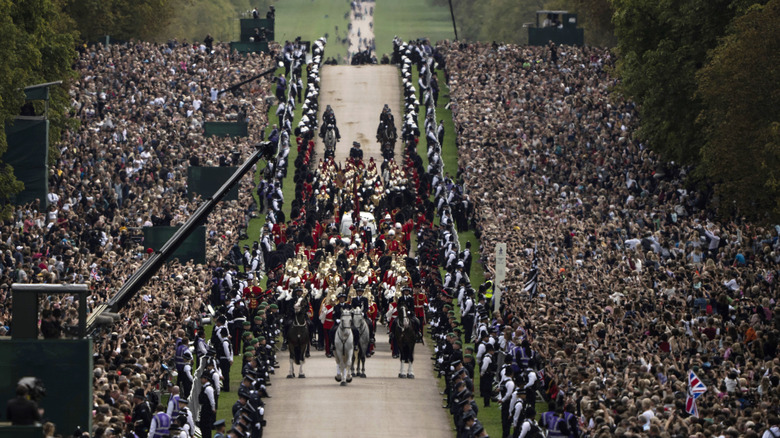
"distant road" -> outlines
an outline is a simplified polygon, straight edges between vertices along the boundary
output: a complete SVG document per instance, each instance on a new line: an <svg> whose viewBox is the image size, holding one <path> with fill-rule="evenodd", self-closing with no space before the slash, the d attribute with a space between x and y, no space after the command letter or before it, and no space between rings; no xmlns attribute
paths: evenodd
<svg viewBox="0 0 780 438"><path fill-rule="evenodd" d="M337 66L326 65L321 68L320 110L324 111L328 104L333 108L342 140L336 145L336 161L341 162L346 161L353 141L361 143L366 162L372 156L379 165L382 161L379 143L376 140L376 132L379 122L379 117L384 104L388 104L394 116L397 130L400 138L401 104L401 91L399 70L393 65ZM324 144L318 136L316 144L317 157L322 157L324 152ZM400 156L401 141L396 143L396 157Z"/></svg>

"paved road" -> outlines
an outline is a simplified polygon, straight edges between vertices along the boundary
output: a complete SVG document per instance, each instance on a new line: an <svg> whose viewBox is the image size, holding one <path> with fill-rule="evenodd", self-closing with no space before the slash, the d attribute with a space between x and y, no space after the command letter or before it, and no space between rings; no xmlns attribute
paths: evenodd
<svg viewBox="0 0 780 438"><path fill-rule="evenodd" d="M351 28L348 36L349 40L348 57L348 63L351 63L351 59L354 53L370 48L372 56L376 54L373 48L375 40L373 29L373 16L369 13L374 7L374 3L360 3L360 15L358 16L353 9L350 13L350 18Z"/></svg>
<svg viewBox="0 0 780 438"><path fill-rule="evenodd" d="M399 360L391 357L385 326L379 326L377 332L377 353L366 361L366 378L355 378L347 387L341 387L334 379L336 371L335 359L325 357L324 352L312 350L312 355L304 365L305 379L285 379L289 369L289 353L280 351L278 358L281 365L273 379L273 385L269 388L272 398L267 400L266 409L267 426L264 433L265 437L333 437L342 438L351 436L390 437L394 438L405 437L452 438L453 432L450 421L441 405L442 400L433 374L430 348L418 343L415 353L415 379L398 379Z"/></svg>
<svg viewBox="0 0 780 438"><path fill-rule="evenodd" d="M320 108L323 112L328 104L333 108L342 140L337 144L336 161L342 162L347 159L353 140L361 143L365 160L372 156L378 163L382 162L380 146L376 139L376 132L379 122L379 117L384 104L388 104L395 118L397 130L400 137L401 103L401 95L399 71L395 66L383 65L349 66L322 66L321 75ZM317 157L323 157L324 145L318 136L316 145ZM396 158L399 158L400 141L396 145Z"/></svg>

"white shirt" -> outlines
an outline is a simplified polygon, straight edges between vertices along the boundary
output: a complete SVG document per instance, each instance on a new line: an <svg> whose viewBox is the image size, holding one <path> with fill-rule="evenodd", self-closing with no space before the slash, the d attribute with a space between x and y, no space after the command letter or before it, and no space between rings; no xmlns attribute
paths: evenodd
<svg viewBox="0 0 780 438"><path fill-rule="evenodd" d="M528 375L528 382L524 387L524 389L532 388L535 384L537 377L535 372L531 371Z"/></svg>
<svg viewBox="0 0 780 438"><path fill-rule="evenodd" d="M762 438L776 438L780 437L780 427L776 426L773 426L769 429L768 429L763 433Z"/></svg>
<svg viewBox="0 0 780 438"><path fill-rule="evenodd" d="M531 426L533 420L527 420L523 422L519 436L519 438L525 438L528 433L530 432Z"/></svg>
<svg viewBox="0 0 780 438"><path fill-rule="evenodd" d="M476 359L478 363L481 363L482 357L485 353L486 352L486 348L484 343L480 343L477 350Z"/></svg>
<svg viewBox="0 0 780 438"><path fill-rule="evenodd" d="M480 369L480 376L484 376L484 375L487 371L489 367L492 362L492 358L491 355L485 355Z"/></svg>
<svg viewBox="0 0 780 438"><path fill-rule="evenodd" d="M504 403L508 402L512 397L514 392L515 385L513 380L506 376L502 376L502 385L505 385L506 389L506 392L504 396L500 401Z"/></svg>
<svg viewBox="0 0 780 438"><path fill-rule="evenodd" d="M213 411L216 412L216 405L215 401L214 388L212 385L207 385L204 389L210 404Z"/></svg>
<svg viewBox="0 0 780 438"><path fill-rule="evenodd" d="M514 400L516 396L513 396L513 400L510 408L510 412L512 412L512 426L517 427L520 417L524 409L524 403L522 399L518 399Z"/></svg>

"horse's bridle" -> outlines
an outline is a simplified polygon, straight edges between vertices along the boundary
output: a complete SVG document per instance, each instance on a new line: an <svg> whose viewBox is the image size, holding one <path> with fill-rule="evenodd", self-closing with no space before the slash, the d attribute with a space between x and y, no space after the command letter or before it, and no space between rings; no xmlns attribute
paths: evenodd
<svg viewBox="0 0 780 438"><path fill-rule="evenodd" d="M293 320L293 326L298 327L307 327L306 318L302 315L305 315L308 308L308 300L302 299L300 309L299 311L295 313ZM300 316L301 318L301 323L298 322Z"/></svg>

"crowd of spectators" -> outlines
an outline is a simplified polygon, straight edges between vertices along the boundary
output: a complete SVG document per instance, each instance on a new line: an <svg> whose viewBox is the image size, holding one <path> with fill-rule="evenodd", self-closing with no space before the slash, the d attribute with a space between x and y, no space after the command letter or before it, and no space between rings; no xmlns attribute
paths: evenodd
<svg viewBox="0 0 780 438"><path fill-rule="evenodd" d="M507 275L501 313L494 315L494 343L507 353L525 340L539 357L539 377L543 377L545 397L577 416L581 433L598 436L759 436L778 423L780 376L776 281L780 252L779 227L747 223L741 218L719 219L710 198L686 182L691 169L664 162L635 137L639 123L637 107L613 91L619 81L609 74L616 57L607 50L585 47L445 43L437 48L444 54L457 136L460 175L473 201L483 266L493 274L495 244L507 243ZM697 400L698 418L687 414L688 371L694 371L709 389ZM526 284L535 259L538 272L536 289ZM511 342L499 342L505 330Z"/></svg>
<svg viewBox="0 0 780 438"><path fill-rule="evenodd" d="M226 44L214 44L210 49L203 44L172 41L166 44L139 42L82 48L76 63L78 75L71 87L70 127L63 135L58 159L50 168L48 197L15 209L12 220L3 224L0 248L4 254L0 270L0 336L12 331L10 283L85 283L89 285L88 308L89 312L112 296L156 248L148 248L140 239L142 227L182 224L202 201L187 192L187 166L237 166L253 152L266 127L268 106L274 101L268 79L262 78L225 93L219 91L268 69L276 63L271 55L260 53L242 55L231 51ZM211 287L212 269L220 264L258 209L251 196L253 189L252 174L241 180L238 201L222 201L206 221L207 266L184 262L165 265L121 313L121 322L112 335L96 340L94 403L96 412L94 436L117 436L123 431L137 391L158 392L165 379L162 364L172 358L178 329L201 317ZM74 298L42 300L42 329L56 338L76 325ZM204 137L203 122L244 120L250 124L248 138Z"/></svg>

